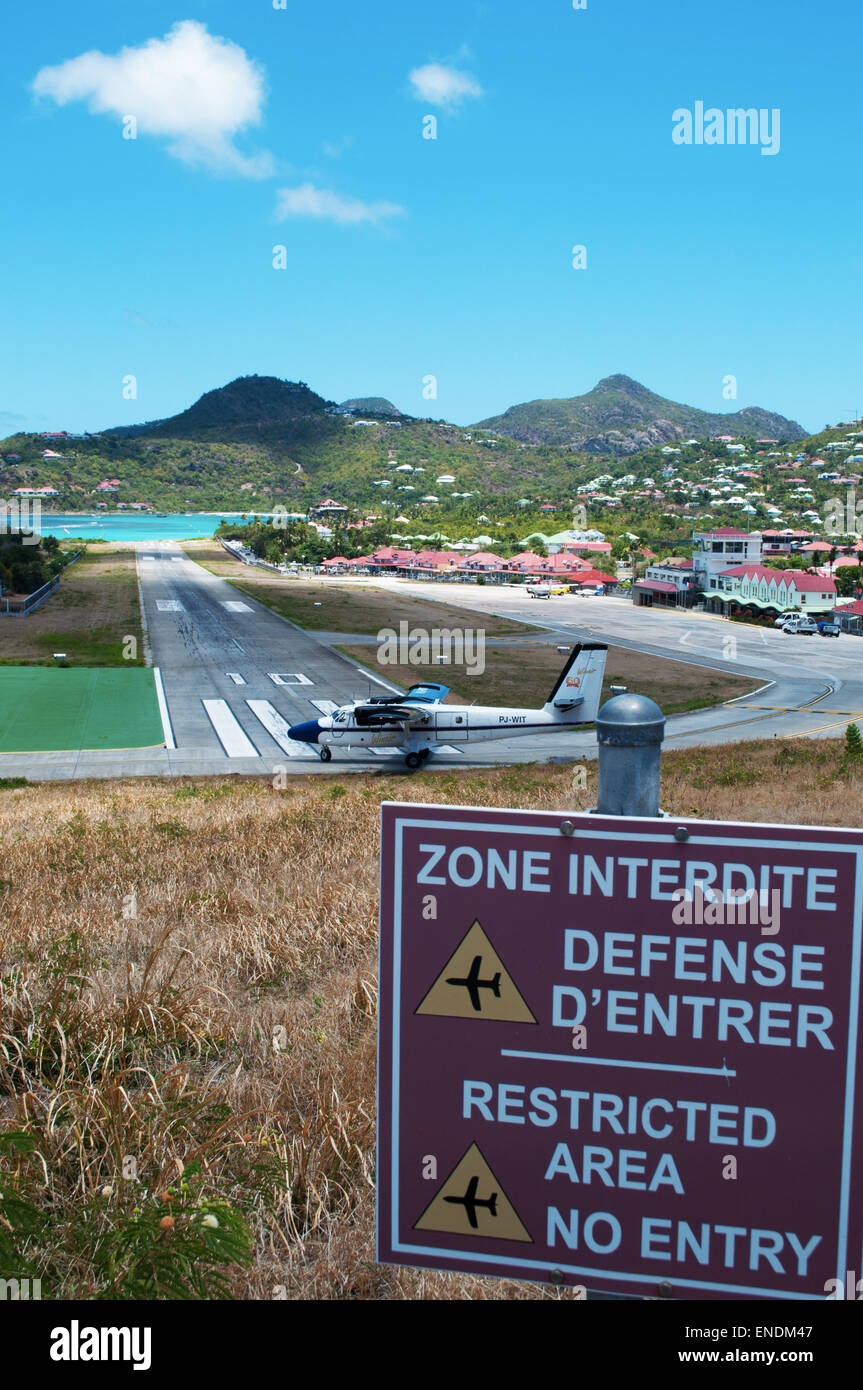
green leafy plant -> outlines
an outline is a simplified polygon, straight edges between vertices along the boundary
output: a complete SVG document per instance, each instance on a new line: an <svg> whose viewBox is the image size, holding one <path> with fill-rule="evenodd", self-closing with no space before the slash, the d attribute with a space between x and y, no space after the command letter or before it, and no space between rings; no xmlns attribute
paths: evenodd
<svg viewBox="0 0 863 1390"><path fill-rule="evenodd" d="M53 1177L31 1134L15 1131L0 1135L0 1278L22 1278L55 1274L42 1296L52 1297L50 1283L62 1280L63 1296L107 1300L200 1300L230 1298L228 1270L251 1260L252 1234L244 1215L213 1195L205 1195L200 1162L188 1163L178 1183L161 1191L143 1190L136 1182L105 1186L82 1199L75 1193L64 1199L55 1188L49 1210L45 1198Z"/></svg>

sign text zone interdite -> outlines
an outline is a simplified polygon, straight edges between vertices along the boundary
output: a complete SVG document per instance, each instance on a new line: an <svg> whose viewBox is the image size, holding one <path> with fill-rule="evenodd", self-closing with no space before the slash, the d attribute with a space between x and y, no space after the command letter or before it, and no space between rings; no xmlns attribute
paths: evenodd
<svg viewBox="0 0 863 1390"><path fill-rule="evenodd" d="M635 1297L821 1299L848 1268L862 1268L863 1206L854 1131L861 1115L858 1050L863 902L863 831L649 819L385 803L382 808L378 1156L378 1259L384 1262L556 1282ZM746 889L749 905L726 906Z"/></svg>

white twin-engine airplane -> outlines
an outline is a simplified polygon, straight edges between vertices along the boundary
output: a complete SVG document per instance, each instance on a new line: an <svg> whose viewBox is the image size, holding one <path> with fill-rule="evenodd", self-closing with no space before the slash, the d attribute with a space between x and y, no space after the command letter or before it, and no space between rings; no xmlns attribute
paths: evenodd
<svg viewBox="0 0 863 1390"><path fill-rule="evenodd" d="M395 694L362 700L337 708L330 714L289 728L291 739L319 746L321 760L327 762L338 749L391 747L404 749L406 765L415 770L440 746L557 732L592 721L597 717L608 647L602 643L577 644L570 654L544 706L540 710L443 704L450 688L430 682L413 686L403 697Z"/></svg>

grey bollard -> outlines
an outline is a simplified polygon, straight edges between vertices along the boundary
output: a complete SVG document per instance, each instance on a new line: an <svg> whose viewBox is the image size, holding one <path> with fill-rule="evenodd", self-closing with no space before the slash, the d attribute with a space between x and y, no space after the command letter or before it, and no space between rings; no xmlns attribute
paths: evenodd
<svg viewBox="0 0 863 1390"><path fill-rule="evenodd" d="M622 816L659 817L660 771L661 748L666 720L659 706L647 697L630 693L615 696L605 702L599 711L596 722L599 749L598 762L598 803L595 813Z"/></svg>

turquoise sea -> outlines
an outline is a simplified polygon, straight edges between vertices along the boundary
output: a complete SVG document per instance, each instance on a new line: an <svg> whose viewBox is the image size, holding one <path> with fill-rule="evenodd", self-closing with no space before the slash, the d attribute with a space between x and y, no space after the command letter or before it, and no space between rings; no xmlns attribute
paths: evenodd
<svg viewBox="0 0 863 1390"><path fill-rule="evenodd" d="M72 516L43 512L39 529L42 534L54 535L62 539L77 537L110 541L136 541L183 540L212 536L221 520L235 520L251 514L227 511L217 513L170 514L165 516L136 513L77 515Z"/></svg>

